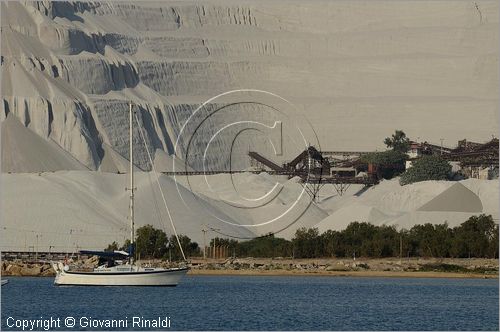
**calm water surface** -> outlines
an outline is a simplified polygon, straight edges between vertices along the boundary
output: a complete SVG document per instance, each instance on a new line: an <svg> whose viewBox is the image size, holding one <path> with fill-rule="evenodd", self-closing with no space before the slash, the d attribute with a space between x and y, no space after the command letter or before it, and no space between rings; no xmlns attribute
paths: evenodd
<svg viewBox="0 0 500 332"><path fill-rule="evenodd" d="M124 288L102 287L53 287L53 278L9 278L10 283L1 288L2 330L13 330L6 325L8 316L16 319L61 318L62 329L66 329L62 323L64 317L71 316L76 319L75 331L81 317L97 319L127 319L130 330L134 316L150 319L170 317L171 330L378 330L499 330L499 296L498 280L467 279L373 278L237 276L226 277L216 276L187 276L177 288L146 288L134 287Z"/></svg>

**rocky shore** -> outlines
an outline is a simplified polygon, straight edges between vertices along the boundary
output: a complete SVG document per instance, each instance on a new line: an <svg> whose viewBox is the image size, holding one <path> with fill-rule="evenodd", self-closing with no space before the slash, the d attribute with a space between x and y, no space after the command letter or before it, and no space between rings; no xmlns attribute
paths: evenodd
<svg viewBox="0 0 500 332"><path fill-rule="evenodd" d="M300 259L296 260L288 259L260 259L246 258L244 259L230 259L223 261L194 262L190 274L225 275L307 275L358 276L429 277L498 277L498 271L499 261L495 259L451 259L417 258L401 260L397 258L375 259Z"/></svg>
<svg viewBox="0 0 500 332"><path fill-rule="evenodd" d="M499 264L498 259L455 259L415 258L401 260L397 258L373 259L289 259L239 258L235 259L214 260L192 259L191 264L192 269L189 273L193 275L321 275L346 276L431 277L455 277L498 278ZM1 276L54 276L54 271L48 262L23 262L19 260L3 261L1 265ZM87 268L95 266L96 260L92 257L91 259L73 262L74 265ZM167 265L161 261L142 261L141 264L156 266Z"/></svg>
<svg viewBox="0 0 500 332"><path fill-rule="evenodd" d="M3 261L1 267L1 276L38 276L42 277L47 276L54 276L55 273L50 263L44 263L40 262L36 263L24 263L21 261Z"/></svg>

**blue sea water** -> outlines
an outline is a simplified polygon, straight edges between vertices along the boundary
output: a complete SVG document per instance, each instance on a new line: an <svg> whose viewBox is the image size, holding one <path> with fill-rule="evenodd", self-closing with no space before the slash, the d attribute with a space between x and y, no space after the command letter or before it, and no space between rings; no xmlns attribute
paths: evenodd
<svg viewBox="0 0 500 332"><path fill-rule="evenodd" d="M161 330L499 330L499 293L498 280L466 279L378 278L252 276L187 276L179 286L174 288L108 287L54 287L52 278L9 278L10 283L1 288L1 330L17 330L9 327L15 320L60 318L61 330L80 330L82 316L84 325L91 317L95 322L110 319L126 321L128 325L114 330L132 329L132 317L140 317L151 320L169 317L170 327ZM75 318L75 328L64 327L64 319L69 316ZM106 327L86 328L101 331Z"/></svg>

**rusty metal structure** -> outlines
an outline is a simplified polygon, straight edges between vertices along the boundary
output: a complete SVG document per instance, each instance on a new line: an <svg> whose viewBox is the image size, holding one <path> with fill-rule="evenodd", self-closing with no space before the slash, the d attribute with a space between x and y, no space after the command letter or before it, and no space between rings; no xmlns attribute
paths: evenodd
<svg viewBox="0 0 500 332"><path fill-rule="evenodd" d="M465 140L459 141L457 148L451 150L449 154L444 155L442 156L448 160L455 161L459 161L462 166L473 166L494 167L498 167L499 163L499 140L495 138L488 142L481 144L482 143L469 142Z"/></svg>
<svg viewBox="0 0 500 332"><path fill-rule="evenodd" d="M351 167L353 172L356 172L354 168L359 161L360 156L365 152L324 152L318 151L314 146L310 146L289 162L285 163L281 166L269 159L257 153L252 151L248 153L249 157L268 169L263 168L261 169L273 174L285 175L290 178L299 177L306 190L313 200L317 200L319 191L325 184L332 184L335 189L340 196L344 194L351 184L362 184L366 187L374 185L378 183L378 179L371 174L364 176L360 176L344 175L332 172L335 167ZM332 155L344 154L344 158L335 160Z"/></svg>
<svg viewBox="0 0 500 332"><path fill-rule="evenodd" d="M488 142L482 144L463 140L459 141L457 148L453 149L449 154L442 156L447 160L459 163L461 168L460 172L463 176L476 178L491 179L498 178L499 168L499 139L494 138Z"/></svg>
<svg viewBox="0 0 500 332"><path fill-rule="evenodd" d="M259 173L264 171L269 174L287 176L288 178L299 177L302 184L313 200L317 200L319 191L325 184L331 184L341 197L352 184L363 184L365 189L378 183L377 168L373 165L362 162L362 157L373 151L319 151L314 146L310 146L290 161L280 165L274 161L254 151L247 152L254 169L249 170L205 171L163 172L167 175L201 175L227 173ZM470 169L469 174L473 168L489 168L498 174L499 158L499 140L495 138L483 144L465 140L459 141L457 148L451 148L426 142L410 142L419 149L419 156L428 155L438 155L451 162L459 162L463 170ZM357 173L360 168L366 172L363 176Z"/></svg>
<svg viewBox="0 0 500 332"><path fill-rule="evenodd" d="M411 144L417 145L421 155L438 155L447 160L452 161L457 161L467 165L498 166L499 157L499 139L495 138L485 143L480 143L468 141L465 139L458 141L457 147L453 148L440 146L426 142L417 143L412 141Z"/></svg>
<svg viewBox="0 0 500 332"><path fill-rule="evenodd" d="M412 142L419 150L419 156L430 155L437 155L450 162L454 162L460 164L461 172L465 177L472 177L481 170L486 170L495 171L498 175L499 159L499 140L494 138L485 143L480 143L467 141L466 139L458 141L457 147L452 148L434 145L426 142L420 143Z"/></svg>
<svg viewBox="0 0 500 332"><path fill-rule="evenodd" d="M367 187L377 184L378 180L375 175L375 172L368 172L368 174L361 176L351 175L357 172L356 168L360 163L360 157L369 152L363 152L335 151L324 152L317 150L314 146L310 146L292 160L281 165L255 151L249 151L248 153L253 169L249 170L203 171L187 171L163 172L163 174L173 176L206 175L219 174L224 173L229 174L244 173L248 172L253 173L260 173L264 171L269 174L287 176L288 178L299 177L301 183L313 200L317 200L319 191L325 184L332 184L337 193L342 196L352 184L361 184ZM336 172L335 169L341 167L348 170L347 172Z"/></svg>

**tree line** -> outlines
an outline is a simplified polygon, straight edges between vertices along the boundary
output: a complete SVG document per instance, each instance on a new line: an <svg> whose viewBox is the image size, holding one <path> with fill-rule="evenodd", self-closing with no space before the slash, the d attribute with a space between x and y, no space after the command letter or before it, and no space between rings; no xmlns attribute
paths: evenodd
<svg viewBox="0 0 500 332"><path fill-rule="evenodd" d="M270 235L260 237L245 241L217 237L210 240L210 246L225 247L229 256L238 257L283 257L306 258L347 257L351 258L360 257L374 258L393 257L413 257L468 258L472 257L483 258L498 258L499 244L499 228L493 220L492 215L473 216L459 226L449 228L448 223L415 225L409 230L404 229L398 230L393 226L382 225L378 226L363 222L354 222L349 224L347 228L341 231L329 230L320 234L317 228L302 228L297 230L292 240L288 240ZM169 237L161 230L156 229L150 224L137 229L136 249L138 257L146 259L157 258L179 260L181 256L177 241L174 236ZM179 235L180 242L187 257L202 257L202 250L198 244L185 235ZM120 249L114 241L106 250L114 250L128 248L127 242Z"/></svg>
<svg viewBox="0 0 500 332"><path fill-rule="evenodd" d="M410 140L402 130L396 130L394 134L390 137L385 138L384 143L389 150L378 152L374 152L363 155L360 159L364 164L373 164L376 168L377 179L391 179L400 175L400 184L405 185L421 181L436 180L449 180L452 176L452 166L444 159L437 155L423 155L419 158L413 161L411 167L406 170L406 162L409 158L407 154L410 148Z"/></svg>
<svg viewBox="0 0 500 332"><path fill-rule="evenodd" d="M491 216L482 215L473 216L460 225L452 228L446 223L434 225L429 223L413 226L410 230L403 229L398 231L394 226L377 226L367 223L356 222L349 224L345 230L341 231L329 230L321 234L315 229L299 229L291 242L295 257L307 258L330 257L369 257L373 258L390 257L440 257L467 258L471 257L492 258L498 258L499 242L499 229Z"/></svg>
<svg viewBox="0 0 500 332"><path fill-rule="evenodd" d="M153 226L148 224L137 229L136 233L135 250L135 256L140 259L150 259L154 258L163 259L167 259L171 261L175 261L182 260L182 255L177 240L174 235L168 236L163 230L154 228ZM179 235L179 241L186 257L193 257L200 256L201 250L196 242L191 241L190 237L183 235ZM107 251L121 250L128 251L130 246L130 240L127 239L123 245L121 246L115 241L107 246L104 250Z"/></svg>

